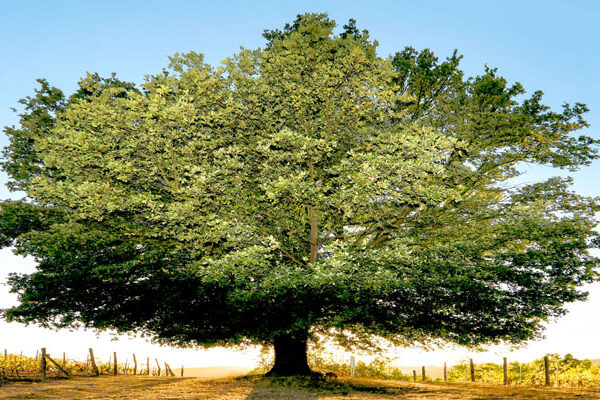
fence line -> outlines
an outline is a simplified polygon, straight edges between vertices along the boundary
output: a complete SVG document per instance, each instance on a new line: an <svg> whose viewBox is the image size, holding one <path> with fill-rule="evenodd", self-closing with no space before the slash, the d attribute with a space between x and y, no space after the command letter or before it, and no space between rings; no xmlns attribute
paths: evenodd
<svg viewBox="0 0 600 400"><path fill-rule="evenodd" d="M549 354L527 363L510 361L508 357L498 357L497 363L475 363L473 359L467 359L449 368L447 361L436 366L416 366L411 368L396 366L384 363L378 360L373 364L367 364L361 361L356 362L355 375L359 377L368 377L398 381L423 382L433 381L446 382L470 382L503 385L549 386L568 387L600 387L600 360L577 360L569 354L563 357L556 354ZM323 359L318 359L314 366L318 370L328 370L336 372L339 376L353 376L349 372L347 360L342 362Z"/></svg>
<svg viewBox="0 0 600 400"><path fill-rule="evenodd" d="M434 380L443 381L486 383L505 385L548 386L591 387L600 387L600 365L590 360L578 360L566 355L564 359L557 355L551 354L527 363L515 362L509 363L507 356L502 358L502 364L491 363L479 364L474 363L473 359L469 359L448 369L446 361L443 363L443 376L440 370L438 377ZM416 370L413 370L412 382L417 382ZM430 377L423 376L419 381L431 380ZM405 380L411 380L409 376L405 376Z"/></svg>
<svg viewBox="0 0 600 400"><path fill-rule="evenodd" d="M45 347L36 351L35 358L15 354L9 354L7 349L4 349L4 354L0 353L0 383L10 381L41 381L51 378L69 378L75 376L126 375L138 375L138 368L136 355L133 354L134 366L130 367L128 361L123 364L118 364L117 353L113 352L107 363L100 362L94 355L93 349L89 348L86 362L67 359L66 352L62 352L62 363L58 361L47 352ZM147 358L146 369L140 368L139 375L166 376L176 376L166 361L163 375L159 363L156 358L157 368L150 368L149 356ZM180 375L183 376L183 365Z"/></svg>

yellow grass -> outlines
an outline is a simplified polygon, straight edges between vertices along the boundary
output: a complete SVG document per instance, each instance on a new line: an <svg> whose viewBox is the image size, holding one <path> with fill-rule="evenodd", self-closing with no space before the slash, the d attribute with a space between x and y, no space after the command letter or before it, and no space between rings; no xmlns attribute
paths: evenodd
<svg viewBox="0 0 600 400"><path fill-rule="evenodd" d="M260 399L281 400L286 399L309 400L382 400L386 399L403 400L500 400L509 399L513 400L528 399L543 400L600 399L600 390L586 389L588 390L505 387L497 385L467 384L444 384L438 383L416 384L362 379L342 380L317 382L306 379L264 379L258 376L216 379L133 376L103 376L95 378L76 378L68 380L57 380L40 383L14 383L0 387L0 399L113 399L136 400L165 399L238 400Z"/></svg>

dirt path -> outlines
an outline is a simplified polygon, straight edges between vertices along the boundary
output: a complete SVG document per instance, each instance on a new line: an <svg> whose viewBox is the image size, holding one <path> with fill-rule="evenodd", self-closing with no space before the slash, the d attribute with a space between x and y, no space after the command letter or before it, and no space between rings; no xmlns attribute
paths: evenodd
<svg viewBox="0 0 600 400"><path fill-rule="evenodd" d="M317 386L309 382L263 380L255 377L236 379L229 378L213 380L194 378L137 377L111 377L106 376L97 378L80 378L40 383L18 383L0 387L0 399L112 399L135 400L257 400L282 400L286 399L305 400L439 400L553 400L600 399L600 390L591 390L527 388L462 384L419 384L366 380L326 382Z"/></svg>

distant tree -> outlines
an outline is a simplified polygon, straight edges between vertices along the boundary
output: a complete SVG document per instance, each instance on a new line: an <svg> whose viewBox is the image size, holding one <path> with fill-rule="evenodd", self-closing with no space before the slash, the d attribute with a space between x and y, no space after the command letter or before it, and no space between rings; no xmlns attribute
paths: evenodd
<svg viewBox="0 0 600 400"><path fill-rule="evenodd" d="M193 53L172 56L169 69L151 77L138 89L113 77L85 76L77 93L68 98L44 81L34 97L25 99L19 127L4 128L10 142L4 151L3 168L11 177L10 188L27 193L22 201L3 201L0 211L0 242L38 260L36 273L11 276L12 290L19 294L20 304L3 312L6 319L52 327L84 327L143 333L162 343L178 345L274 344L276 355L272 375L308 374L306 342L325 336L347 346L374 346L381 337L399 345L445 341L466 345L502 342L516 343L539 336L543 321L564 314L564 304L587 297L581 286L596 279L597 260L587 250L599 246L594 217L598 202L571 192L567 177L523 185L512 183L523 163L575 169L597 158L597 140L570 134L584 126L585 104L566 105L557 113L542 104L541 91L522 101L522 85L509 83L488 67L481 76L464 79L457 53L441 63L431 51L408 48L387 59L377 57L375 43L351 21L340 35L334 33L335 23L322 14L303 14L282 30L266 31L267 46L262 50L242 50L216 69L204 63L201 55Z"/></svg>

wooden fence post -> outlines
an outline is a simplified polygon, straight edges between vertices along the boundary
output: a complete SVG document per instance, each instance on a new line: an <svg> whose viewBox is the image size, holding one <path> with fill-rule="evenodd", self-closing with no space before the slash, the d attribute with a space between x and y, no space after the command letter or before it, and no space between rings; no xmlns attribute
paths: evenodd
<svg viewBox="0 0 600 400"><path fill-rule="evenodd" d="M425 366L422 366L422 380L425 381L426 381L426 373Z"/></svg>
<svg viewBox="0 0 600 400"><path fill-rule="evenodd" d="M523 364L519 363L519 379L521 385L522 383L522 365Z"/></svg>
<svg viewBox="0 0 600 400"><path fill-rule="evenodd" d="M550 380L549 361L548 356L544 356L544 361L545 379L545 384L546 386L550 386Z"/></svg>
<svg viewBox="0 0 600 400"><path fill-rule="evenodd" d="M158 375L159 377L161 373L161 369L158 361L155 357L155 361L158 369Z"/></svg>
<svg viewBox="0 0 600 400"><path fill-rule="evenodd" d="M475 382L475 375L473 359L469 359L470 361L470 372L471 382Z"/></svg>
<svg viewBox="0 0 600 400"><path fill-rule="evenodd" d="M49 354L45 354L45 357L55 366L68 377L70 376L68 372L59 365L56 361L51 358Z"/></svg>
<svg viewBox="0 0 600 400"><path fill-rule="evenodd" d="M93 372L95 376L99 376L99 371L97 366L95 362L93 350L92 348L89 348L89 356L90 362L92 366Z"/></svg>
<svg viewBox="0 0 600 400"><path fill-rule="evenodd" d="M181 377L185 376L184 375L184 367L182 364L181 369Z"/></svg>
<svg viewBox="0 0 600 400"><path fill-rule="evenodd" d="M45 380L46 378L46 348L42 348L41 350L40 367L41 376L41 380Z"/></svg>
<svg viewBox="0 0 600 400"><path fill-rule="evenodd" d="M447 364L448 363L444 362L444 369L443 374L444 382L447 382Z"/></svg>
<svg viewBox="0 0 600 400"><path fill-rule="evenodd" d="M175 375L171 369L168 363L166 362L164 362L165 368L165 375L171 375L169 376L174 377Z"/></svg>
<svg viewBox="0 0 600 400"><path fill-rule="evenodd" d="M150 366L149 357L147 357L147 375L150 375Z"/></svg>
<svg viewBox="0 0 600 400"><path fill-rule="evenodd" d="M7 349L4 349L4 359L8 358L7 357ZM37 355L37 352L36 353Z"/></svg>
<svg viewBox="0 0 600 400"><path fill-rule="evenodd" d="M508 370L507 361L507 357L503 357L503 369L504 381L504 385L508 385Z"/></svg>
<svg viewBox="0 0 600 400"><path fill-rule="evenodd" d="M117 353L115 352L113 352L113 356L114 360L113 364L113 375L118 375L117 360Z"/></svg>
<svg viewBox="0 0 600 400"><path fill-rule="evenodd" d="M137 373L137 360L134 352L133 354L134 367L133 374L136 375Z"/></svg>
<svg viewBox="0 0 600 400"><path fill-rule="evenodd" d="M417 374L416 370L413 370L413 377L415 383L417 380Z"/></svg>

